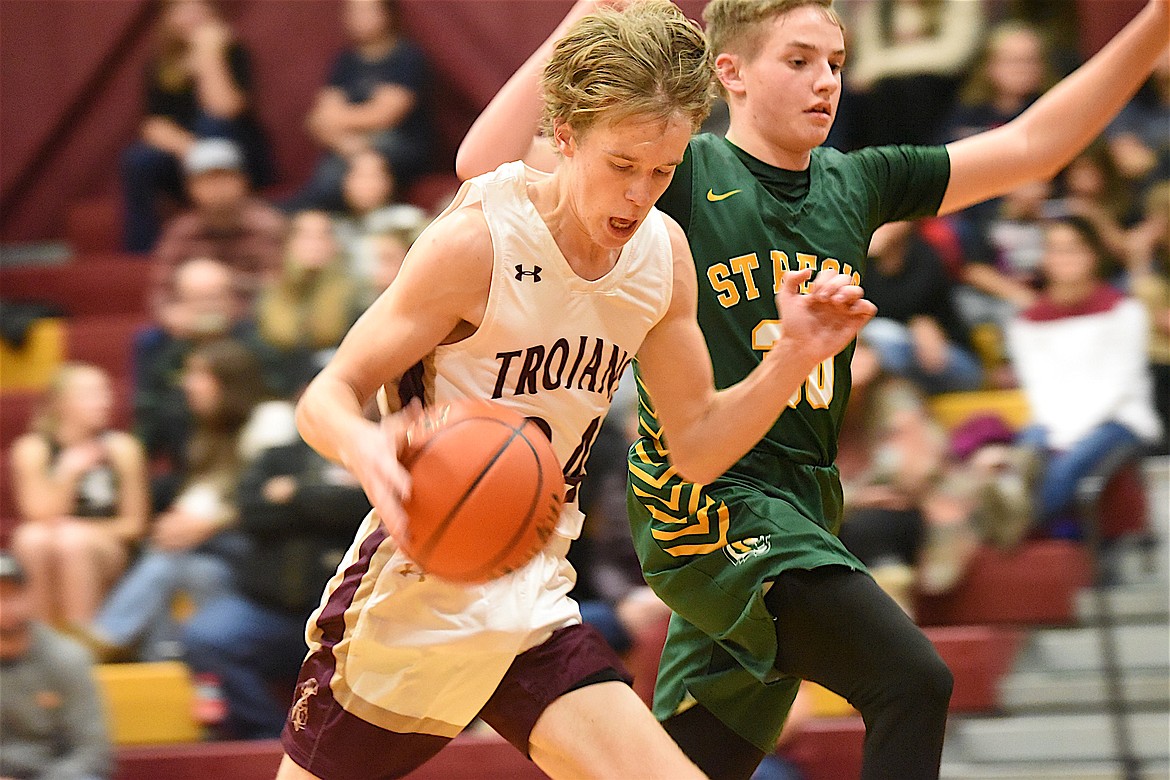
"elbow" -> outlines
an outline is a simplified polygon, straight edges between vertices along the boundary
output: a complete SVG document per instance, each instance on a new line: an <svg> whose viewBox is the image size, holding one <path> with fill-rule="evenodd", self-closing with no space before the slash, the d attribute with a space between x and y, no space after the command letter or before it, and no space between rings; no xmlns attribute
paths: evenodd
<svg viewBox="0 0 1170 780"><path fill-rule="evenodd" d="M670 454L671 462L679 476L685 480L694 483L703 485L711 483L721 476L730 464L724 464L713 462L708 453L700 452L698 448L688 447L680 450L672 443Z"/></svg>
<svg viewBox="0 0 1170 780"><path fill-rule="evenodd" d="M475 159L475 155L467 150L462 144L457 152L455 163L455 171L460 180L464 181L486 172L480 161Z"/></svg>

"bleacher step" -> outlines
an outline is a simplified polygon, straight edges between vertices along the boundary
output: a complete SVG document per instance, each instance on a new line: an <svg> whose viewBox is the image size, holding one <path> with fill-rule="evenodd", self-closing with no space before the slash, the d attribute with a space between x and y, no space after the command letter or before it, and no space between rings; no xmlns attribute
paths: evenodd
<svg viewBox="0 0 1170 780"><path fill-rule="evenodd" d="M1115 619L1131 621L1145 619L1160 619L1164 622L1170 613L1170 595L1164 583L1133 585L1115 587L1108 590L1109 606ZM1087 589L1077 595L1076 614L1082 624L1093 624L1097 622L1098 609L1095 594Z"/></svg>
<svg viewBox="0 0 1170 780"><path fill-rule="evenodd" d="M948 738L951 755L959 760L975 763L1108 761L1114 756L1113 732L1109 716L1099 714L1037 715L994 718L969 718L953 723ZM1142 760L1166 761L1170 758L1170 721L1165 712L1131 714L1127 716L1133 749Z"/></svg>
<svg viewBox="0 0 1170 780"><path fill-rule="evenodd" d="M1059 763L996 765L987 765L952 763L944 762L940 774L940 780L1128 780L1123 771L1113 762ZM1170 765L1165 762L1151 762L1141 767L1139 778L1143 780L1166 780L1170 775Z"/></svg>
<svg viewBox="0 0 1170 780"><path fill-rule="evenodd" d="M1063 629L1044 629L1035 631L1019 658L1016 671L1101 671L1102 665L1100 629L1095 626ZM1170 659L1167 641L1167 628L1165 624L1129 624L1113 627L1118 666L1130 670L1170 670Z"/></svg>
<svg viewBox="0 0 1170 780"><path fill-rule="evenodd" d="M1095 672L1072 673L1018 672L1006 677L1000 684L999 706L1007 711L1018 714L1046 711L1087 711L1104 707L1106 702L1106 687L1102 676ZM1122 681L1122 696L1130 708L1148 709L1157 708L1164 710L1170 708L1170 672L1164 671L1126 671Z"/></svg>

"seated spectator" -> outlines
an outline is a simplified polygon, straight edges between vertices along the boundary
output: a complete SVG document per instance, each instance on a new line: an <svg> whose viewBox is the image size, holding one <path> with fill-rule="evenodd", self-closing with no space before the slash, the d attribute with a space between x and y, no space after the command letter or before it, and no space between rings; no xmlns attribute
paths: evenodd
<svg viewBox="0 0 1170 780"><path fill-rule="evenodd" d="M244 151L245 167L252 186L259 188L272 182L272 171L266 142L254 112L251 63L248 53L219 14L214 3L207 0L165 0L155 46L145 74L146 115L141 124L138 139L123 153L122 172L125 207L125 249L142 254L153 249L160 230L159 199L167 195L180 202L185 201L179 165L199 139L215 137L233 139Z"/></svg>
<svg viewBox="0 0 1170 780"><path fill-rule="evenodd" d="M990 323L1002 329L1018 311L1030 305L1036 300L1041 258L1044 250L1044 220L1048 215L1051 186L1049 182L1033 182L1018 187L999 200L998 213L984 224L982 235L966 254L967 261L962 272L963 285L957 290L956 301L964 320L971 326Z"/></svg>
<svg viewBox="0 0 1170 780"><path fill-rule="evenodd" d="M422 49L402 36L396 0L346 0L344 21L351 45L337 55L325 86L319 91L308 118L308 131L326 152L306 186L283 205L288 212L310 209L339 210L343 207L342 185L348 157L372 148L385 158L396 181L408 183L431 165L432 134L427 109L427 65Z"/></svg>
<svg viewBox="0 0 1170 780"><path fill-rule="evenodd" d="M1150 324L1148 357L1154 385L1154 399L1163 427L1161 442L1154 450L1160 454L1170 454L1170 180L1152 186L1146 195L1142 220L1129 232L1125 260L1129 289L1145 306Z"/></svg>
<svg viewBox="0 0 1170 780"><path fill-rule="evenodd" d="M419 215L417 220L407 221L401 225L387 228L371 234L369 238L374 257L374 265L372 273L365 288L359 292L359 309L364 310L386 289L398 274L408 251L429 222L425 215Z"/></svg>
<svg viewBox="0 0 1170 780"><path fill-rule="evenodd" d="M887 374L908 378L928 394L977 389L982 383L982 369L978 358L971 349L968 329L958 314L953 298L953 285L940 257L918 234L912 222L885 224L875 233L870 248L865 283L866 297L878 307L879 315L865 326L860 337L876 351L881 367Z"/></svg>
<svg viewBox="0 0 1170 780"><path fill-rule="evenodd" d="M173 218L166 226L154 252L154 282L151 302L157 314L168 298L168 283L175 269L184 261L197 257L210 257L224 263L232 269L237 290L245 306L250 306L261 285L275 276L279 269L285 222L283 215L265 202L251 195L247 179L243 172L243 159L238 146L224 139L205 139L194 143L184 158L187 191L192 204L191 209Z"/></svg>
<svg viewBox="0 0 1170 780"><path fill-rule="evenodd" d="M1092 222L1111 256L1121 258L1127 250L1125 227L1135 221L1135 192L1123 177L1104 142L1099 139L1071 161L1059 177L1060 197L1052 203L1051 215L1076 214Z"/></svg>
<svg viewBox="0 0 1170 780"><path fill-rule="evenodd" d="M1038 29L1024 22L1007 21L993 27L980 55L960 92L959 103L944 126L941 142L947 143L978 134L1007 123L1019 115L1041 94L1055 82L1054 70L1044 36ZM999 211L999 199L992 199L968 208L952 217L968 251L985 233L985 226Z"/></svg>
<svg viewBox="0 0 1170 780"><path fill-rule="evenodd" d="M1170 55L1164 55L1146 84L1106 130L1105 134L1109 148L1116 165L1124 179L1140 192L1153 183L1170 177L1170 133L1166 132L1170 124Z"/></svg>
<svg viewBox="0 0 1170 780"><path fill-rule="evenodd" d="M139 644L138 655L146 661L180 656L177 627L172 610L173 597L183 592L197 608L231 591L235 561L247 553L247 544L236 527L238 521L237 488L243 469L264 449L291 441L296 436L291 403L269 400L259 360L244 344L226 339L200 345L189 354L183 374L183 385L195 423L185 476L177 498L153 523L150 544L105 601L89 632L95 647L105 658L128 654Z"/></svg>
<svg viewBox="0 0 1170 780"><path fill-rule="evenodd" d="M857 134L852 148L899 143L928 144L936 142L953 107L962 72L976 54L984 27L984 11L981 3L959 0L924 3L913 0L881 0L861 5L849 29L851 35L850 60L844 76L863 104L852 107Z"/></svg>
<svg viewBox="0 0 1170 780"><path fill-rule="evenodd" d="M265 450L243 474L238 492L239 531L248 539L250 553L235 566L236 589L206 604L185 624L182 637L186 660L195 673L218 677L228 708L223 730L227 737L246 739L278 738L286 719L288 703L273 695L276 684L294 682L307 649L304 639L306 620L320 602L322 590L342 559L370 506L358 482L343 468L324 459L300 440Z"/></svg>
<svg viewBox="0 0 1170 780"><path fill-rule="evenodd" d="M303 211L293 216L286 245L284 263L280 276L261 293L256 309L256 321L261 339L274 350L280 365L279 373L290 389L304 386L326 362L356 318L359 286L347 273L329 214L319 211Z"/></svg>
<svg viewBox="0 0 1170 780"><path fill-rule="evenodd" d="M34 619L32 600L25 574L16 558L7 552L0 552L0 691L0 777L42 780L100 780L113 776L113 757L100 696L91 673L91 660L83 647Z"/></svg>
<svg viewBox="0 0 1170 780"><path fill-rule="evenodd" d="M169 292L157 324L137 333L133 348L135 433L144 444L155 474L152 486L153 506L157 512L169 505L174 496L173 475L180 473L185 466L190 434L190 415L182 382L184 365L191 352L202 344L228 336L249 346L264 361L269 387L284 389L275 376L275 362L268 349L262 345L254 325L244 316L243 308L234 293L232 270L220 262L209 258L194 258L177 266L168 285Z"/></svg>
<svg viewBox="0 0 1170 780"><path fill-rule="evenodd" d="M43 410L33 423L33 430L17 439L12 448L12 482L22 522L14 532L13 547L29 574L28 590L37 618L66 626L89 624L109 588L125 567L136 541L144 534L149 508L146 462L142 447L131 434L111 429L113 394L108 377L99 367L71 362L59 369L48 391Z"/></svg>
<svg viewBox="0 0 1170 780"><path fill-rule="evenodd" d="M335 222L338 236L344 248L350 272L362 283L368 282L374 274L377 261L374 235L388 231L414 227L425 219L425 212L416 206L393 202L395 181L382 155L370 150L356 154L349 159L343 184L344 209L336 213Z"/></svg>
<svg viewBox="0 0 1170 780"><path fill-rule="evenodd" d="M1073 512L1078 482L1112 451L1138 442L1154 442L1162 431L1153 403L1147 359L1148 321L1142 305L1103 282L1099 272L1107 257L1104 245L1090 222L1082 217L1070 216L1049 222L1042 267L1044 284L1039 300L1011 322L1007 334L1012 362L1032 411L1033 422L1017 439L1040 461L1037 516L1047 532L1060 536L1079 535Z"/></svg>

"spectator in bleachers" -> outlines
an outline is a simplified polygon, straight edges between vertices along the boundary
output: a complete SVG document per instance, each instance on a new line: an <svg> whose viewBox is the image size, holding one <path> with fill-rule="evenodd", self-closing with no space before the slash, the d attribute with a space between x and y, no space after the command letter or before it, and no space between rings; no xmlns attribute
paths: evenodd
<svg viewBox="0 0 1170 780"><path fill-rule="evenodd" d="M354 155L348 160L343 185L343 207L334 213L336 229L347 259L349 270L361 283L368 283L373 277L378 260L373 236L389 230L414 227L426 219L425 211L413 205L394 202L396 181L383 156L374 150L365 150Z"/></svg>
<svg viewBox="0 0 1170 780"><path fill-rule="evenodd" d="M983 227L981 237L967 253L962 275L963 284L957 292L956 302L963 317L970 326L990 323L1001 328L1021 309L1032 304L1036 300L1041 259L1044 249L1044 220L1049 214L1051 182L1031 182L1018 187L999 200L997 212Z"/></svg>
<svg viewBox="0 0 1170 780"><path fill-rule="evenodd" d="M111 747L99 693L91 672L92 661L84 648L35 619L26 575L14 555L0 550L0 691L0 778L16 780L98 780L111 777L114 769Z"/></svg>
<svg viewBox="0 0 1170 780"><path fill-rule="evenodd" d="M244 150L245 168L253 187L269 185L273 177L266 140L254 112L250 56L210 0L164 0L154 53L148 64L145 76L146 115L141 124L138 138L123 154L122 172L125 207L125 249L142 254L153 249L160 230L159 200L168 195L179 203L185 201L180 164L200 138L231 138Z"/></svg>
<svg viewBox="0 0 1170 780"><path fill-rule="evenodd" d="M966 0L937 0L929 3L916 0L879 0L862 4L849 28L851 37L850 58L845 77L858 102L849 109L854 130L853 147L900 143L929 144L938 140L944 122L951 113L963 70L976 55L984 27L983 3Z"/></svg>
<svg viewBox="0 0 1170 780"><path fill-rule="evenodd" d="M228 336L248 345L268 367L269 386L280 387L272 379L274 361L265 349L251 320L244 316L243 308L234 293L231 268L216 260L198 257L181 263L175 270L168 286L170 293L161 310L158 323L137 334L133 348L135 432L144 445L155 472L152 488L154 509L161 512L174 499L174 475L181 473L185 465L190 435L190 415L182 382L184 365L191 352L201 344Z"/></svg>
<svg viewBox="0 0 1170 780"><path fill-rule="evenodd" d="M1126 227L1136 221L1134 190L1120 172L1105 142L1099 139L1071 161L1059 177L1060 196L1052 205L1053 215L1074 214L1084 217L1093 223L1111 256L1122 257L1127 250Z"/></svg>
<svg viewBox="0 0 1170 780"><path fill-rule="evenodd" d="M878 307L879 314L864 327L859 337L876 351L881 368L888 374L908 378L928 394L977 389L982 383L982 367L971 347L969 332L954 304L953 285L941 258L918 233L914 223L902 222L881 226L871 240L865 283L866 297Z"/></svg>
<svg viewBox="0 0 1170 780"><path fill-rule="evenodd" d="M958 582L979 542L972 521L976 509L973 482L947 458L947 438L939 425L932 420L922 392L904 379L881 374L865 388L855 413L847 417L846 426L859 426L865 457L852 468L843 461L843 483L845 490L845 517L840 530L841 541L870 568L875 580L911 615L914 589L929 593L944 593Z"/></svg>
<svg viewBox="0 0 1170 780"><path fill-rule="evenodd" d="M115 587L90 628L90 639L103 657L124 654L140 644L139 656L148 661L180 655L172 603L176 596L184 593L197 608L231 591L234 562L247 551L247 543L236 528L238 513L236 494L241 472L263 449L292 441L296 434L291 403L270 399L259 359L246 345L228 338L199 345L187 356L182 382L195 424L182 486L176 499L154 522L149 546Z"/></svg>
<svg viewBox="0 0 1170 780"><path fill-rule="evenodd" d="M96 366L68 362L57 371L30 432L17 439L12 448L12 484L22 521L14 532L13 547L29 574L29 593L38 619L67 626L89 624L111 585L124 570L134 545L144 532L149 511L149 498L146 462L141 444L128 433L111 429L113 394L108 376Z"/></svg>
<svg viewBox="0 0 1170 780"><path fill-rule="evenodd" d="M269 204L251 194L239 146L225 139L211 138L195 142L184 157L184 171L192 208L168 221L154 252L154 280L151 303L157 311L167 300L169 293L168 284L176 267L185 261L197 257L212 257L232 268L237 292L245 306L251 306L260 287L278 273L281 262L281 252L286 225L284 216Z"/></svg>
<svg viewBox="0 0 1170 780"><path fill-rule="evenodd" d="M1007 336L1012 362L1032 411L1032 424L1020 433L1017 442L1040 462L1036 515L1048 533L1073 537L1079 533L1072 514L1078 482L1113 451L1136 443L1156 441L1161 429L1153 404L1147 345L1150 327L1143 305L1102 281L1101 271L1108 254L1092 223L1079 215L1054 219L1047 225L1042 269L1045 284L1039 298L1010 323Z"/></svg>
<svg viewBox="0 0 1170 780"><path fill-rule="evenodd" d="M375 232L370 237L375 262L371 276L359 296L359 309L364 310L387 288L397 275L408 251L430 220L424 215L415 221L411 221Z"/></svg>
<svg viewBox="0 0 1170 780"><path fill-rule="evenodd" d="M308 118L307 128L325 153L305 187L283 205L288 212L314 208L339 211L342 207L342 182L349 157L372 148L385 158L395 179L406 185L430 166L433 147L427 104L428 75L426 58L420 48L402 35L399 11L396 0L347 0L343 18L351 45L337 55L325 86L319 91Z"/></svg>
<svg viewBox="0 0 1170 780"><path fill-rule="evenodd" d="M320 602L321 593L352 542L354 532L371 508L359 483L343 468L324 459L298 438L295 442L265 450L243 474L238 493L239 529L249 540L249 553L235 565L236 589L204 605L184 626L182 638L186 661L196 673L213 675L219 680L227 705L227 716L222 728L226 737L242 739L278 738L286 719L288 701L274 695L275 687L286 682L291 690L307 648L304 639L306 620Z"/></svg>
<svg viewBox="0 0 1170 780"><path fill-rule="evenodd" d="M960 92L959 103L944 126L941 142L947 143L978 134L1005 124L1018 116L1054 82L1054 70L1044 36L1038 29L1024 22L1006 21L993 27L978 59ZM1000 200L992 199L970 207L952 216L968 255L985 234L987 223L997 215Z"/></svg>
<svg viewBox="0 0 1170 780"><path fill-rule="evenodd" d="M256 309L256 322L261 338L275 353L280 368L279 372L289 391L305 385L326 362L357 317L359 284L348 274L329 214L321 211L302 211L291 218L282 271L279 277L261 292Z"/></svg>
<svg viewBox="0 0 1170 780"><path fill-rule="evenodd" d="M1140 191L1155 182L1170 178L1170 108L1170 55L1165 55L1144 87L1106 130L1105 135L1115 162L1122 175Z"/></svg>
<svg viewBox="0 0 1170 780"><path fill-rule="evenodd" d="M1170 454L1170 179L1151 186L1144 198L1143 219L1129 231L1125 262L1128 287L1132 294L1145 305L1150 325L1148 358L1154 386L1154 401L1162 423L1162 438L1154 451L1162 455Z"/></svg>

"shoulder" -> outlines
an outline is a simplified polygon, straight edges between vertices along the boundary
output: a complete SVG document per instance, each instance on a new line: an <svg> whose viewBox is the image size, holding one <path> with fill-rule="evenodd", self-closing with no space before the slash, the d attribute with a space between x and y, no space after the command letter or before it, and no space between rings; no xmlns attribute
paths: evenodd
<svg viewBox="0 0 1170 780"><path fill-rule="evenodd" d="M104 435L105 446L113 459L120 465L135 466L144 459L144 450L140 441L132 435L123 431L111 431Z"/></svg>
<svg viewBox="0 0 1170 780"><path fill-rule="evenodd" d="M10 456L13 466L28 468L39 468L47 465L50 457L50 450L49 443L43 435L34 432L30 432L22 435L15 440L12 446Z"/></svg>
<svg viewBox="0 0 1170 780"><path fill-rule="evenodd" d="M42 624L37 623L33 626L35 655L42 659L46 669L58 679L71 678L90 680L90 669L93 663L93 657L81 643Z"/></svg>

